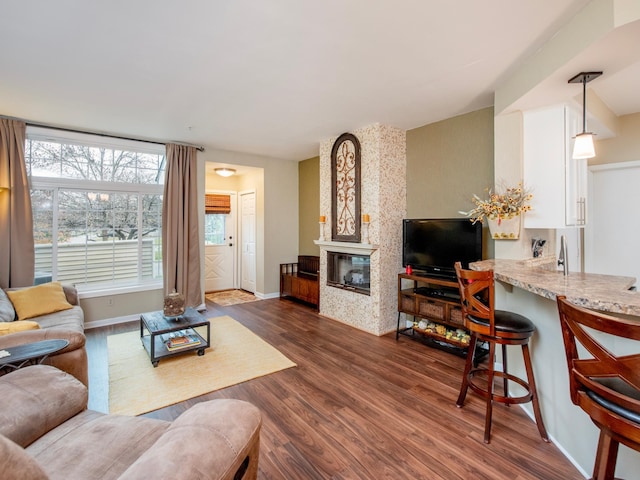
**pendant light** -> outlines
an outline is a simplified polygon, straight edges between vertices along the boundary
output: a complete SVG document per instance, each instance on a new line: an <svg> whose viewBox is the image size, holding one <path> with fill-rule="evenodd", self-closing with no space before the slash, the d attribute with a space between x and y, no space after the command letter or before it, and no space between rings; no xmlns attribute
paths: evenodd
<svg viewBox="0 0 640 480"><path fill-rule="evenodd" d="M582 133L576 135L574 145L572 159L585 159L595 157L595 152L593 138L595 134L586 131L586 84L592 80L600 76L603 72L582 72L571 78L567 83L582 83L583 87L583 114Z"/></svg>

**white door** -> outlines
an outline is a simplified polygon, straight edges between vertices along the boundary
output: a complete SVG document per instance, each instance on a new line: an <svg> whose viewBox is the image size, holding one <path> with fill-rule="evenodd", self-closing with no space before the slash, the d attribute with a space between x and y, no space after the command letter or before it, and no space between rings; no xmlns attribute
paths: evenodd
<svg viewBox="0 0 640 480"><path fill-rule="evenodd" d="M640 224L637 220L636 206L640 204L640 162L623 162L614 164L607 164L589 167L592 174L590 178L589 221L586 228L585 249L585 270L590 273L595 273L636 277L640 281L640 250L637 245L640 234Z"/></svg>
<svg viewBox="0 0 640 480"><path fill-rule="evenodd" d="M235 268L236 236L235 232L236 228L236 193L231 193L231 214L205 214L205 291L210 292L231 289L235 288Z"/></svg>
<svg viewBox="0 0 640 480"><path fill-rule="evenodd" d="M244 192L240 194L240 233L239 231L241 245L240 262L240 273L241 277L240 288L250 292L255 293L256 289L256 197L255 192Z"/></svg>

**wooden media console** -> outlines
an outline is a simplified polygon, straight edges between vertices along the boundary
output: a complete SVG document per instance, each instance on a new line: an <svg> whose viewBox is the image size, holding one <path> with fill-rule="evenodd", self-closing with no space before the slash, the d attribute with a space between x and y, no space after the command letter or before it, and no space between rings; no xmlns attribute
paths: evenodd
<svg viewBox="0 0 640 480"><path fill-rule="evenodd" d="M290 263L280 264L280 297L291 297L319 307L319 256L300 255L297 263Z"/></svg>

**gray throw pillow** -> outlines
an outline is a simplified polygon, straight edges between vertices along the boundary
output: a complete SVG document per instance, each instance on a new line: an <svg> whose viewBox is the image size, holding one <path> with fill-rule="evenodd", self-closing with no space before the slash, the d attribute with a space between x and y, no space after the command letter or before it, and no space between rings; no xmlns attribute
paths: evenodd
<svg viewBox="0 0 640 480"><path fill-rule="evenodd" d="M3 289L0 288L0 322L10 322L15 320L15 310L10 300Z"/></svg>

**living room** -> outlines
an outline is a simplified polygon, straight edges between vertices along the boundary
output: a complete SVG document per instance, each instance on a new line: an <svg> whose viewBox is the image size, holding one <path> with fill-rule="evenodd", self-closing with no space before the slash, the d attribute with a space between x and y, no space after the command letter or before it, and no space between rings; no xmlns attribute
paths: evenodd
<svg viewBox="0 0 640 480"><path fill-rule="evenodd" d="M588 25L600 35L630 25L637 29L638 13L633 5L612 1L567 1L549 5L502 9L500 2L473 8L474 18L481 18L486 26L480 28L464 18L464 25L471 30L458 38L439 27L433 11L452 21L459 15L440 5L402 5L392 16L394 22L407 21L411 26L393 30L394 47L388 47L376 28L362 26L380 21L381 13L394 11L388 7L379 11L357 2L350 6L332 5L339 11L345 7L373 45L370 49L322 36L322 41L308 39L349 22L328 27L335 18L326 6L293 7L289 5L251 7L246 5L220 11L214 6L197 5L207 14L198 15L170 5L165 6L183 28L189 29L196 20L198 34L191 45L173 46L151 34L145 39L136 33L138 20L172 29L166 13L133 5L125 22L130 41L109 47L109 39L125 13L117 10L85 12L79 9L62 20L43 3L38 14L33 7L16 7L1 23L8 45L10 36L25 40L18 18L33 18L60 52L70 52L65 56L40 58L47 42L40 37L19 55L31 57L31 61L7 75L7 87L3 87L1 116L25 120L30 125L55 129L59 128L166 143L171 141L205 147L198 155L198 194L202 203L207 189L243 191L249 188L256 191L256 228L257 236L255 294L260 300L254 304L220 309L203 300L203 306L246 322L271 343L295 342L278 315L292 315L310 318L314 329L323 330L322 317L297 305L289 307L278 300L279 264L295 261L298 255L318 255L318 216L323 214L318 188L321 182L319 145L343 133L378 124L402 128L406 133L406 218L460 217L459 211L470 209L472 195L481 193L499 181L516 182L522 180L521 119L519 112L550 103L581 103L580 89L565 83L567 79L582 68L601 68L606 71L601 82L634 66L634 54L626 51L616 60L606 56L581 59L579 52L589 52L588 44L598 42L575 33L578 28ZM102 328L114 333L143 312L157 310L162 303L164 292L157 284L154 288L138 291L112 289L106 292L80 293L79 303L84 311L86 331ZM640 149L637 138L639 109L614 116L589 117L589 125L598 128L597 155L592 164L634 162ZM330 68L301 61L307 56L325 59L314 50L323 41L330 43L323 54L335 61L327 63L337 72L335 85L325 80L309 94L316 100L302 102L299 88L275 88L265 97L258 96L253 85L263 85L265 90L284 79L266 70L265 63L274 60L270 47L293 43L293 38L305 38L307 51L291 50L286 65L293 65L285 76L295 77L300 85L326 73ZM179 59L180 68L193 67L207 55L188 48L199 42L210 47L217 63L211 71L200 71L174 91L154 80L160 71L158 58ZM547 254L553 255L557 250L555 231L524 230L522 240L513 243L495 242L486 237L484 258L523 258L530 255L529 245L532 237L548 237ZM356 470L345 470L345 460L337 460L339 448L328 447L327 465L308 467L308 478L327 478L331 475L349 477L372 478L375 463L385 468L378 449L374 455L377 459L358 474ZM207 171L215 166L256 169L261 172L251 186L216 184L211 188L207 178ZM439 56L426 62L423 57L430 38L408 36L424 29L428 30L452 43L445 56L467 49L451 66ZM508 49L504 44L507 34L515 39L509 47L509 60L478 73L469 68L485 56L479 49ZM232 25L243 25L239 31L256 30L256 38L241 41L234 37L235 56L218 56L223 32L232 29ZM63 60L71 64L85 61L96 70L93 75L40 75L42 71ZM116 86L119 75L110 80L105 65L116 57L128 59L126 69L140 68L121 86ZM289 461L287 455L302 455L288 452L284 439L271 437L265 449L271 465ZM460 362L429 350L426 361L443 365L448 381L455 384L453 371L460 368ZM349 78L342 70L364 53L375 58L366 73ZM598 97L607 98L608 89L595 82L587 95L591 108L600 107ZM111 95L115 92L132 105L97 105L101 92ZM420 472L415 464L404 472L405 477L448 478L444 472ZM186 100L182 97L188 89L206 91L216 101ZM415 72L407 67L407 58L413 58L413 63L432 63L434 72ZM417 346L401 342L399 346L409 349L407 363L417 362L423 351ZM447 76L448 94L436 93L441 81L438 70L459 73ZM232 69L235 80L223 86L215 69ZM288 19L286 34L282 40L274 30L279 15ZM267 332L258 320L260 307L273 311L263 313L277 333ZM390 86L377 111L368 100L385 89L384 81ZM349 336L349 330L338 325L321 343L334 341L337 335ZM311 352L312 337L304 337L302 319L293 326ZM285 387L261 384L256 389L268 396L277 396L274 389ZM565 41L574 33L571 52L565 52L552 42ZM561 478L539 466L532 478ZM62 22L68 35L50 33L50 23ZM422 85L419 96L406 99L404 89L416 96L414 83ZM393 58L393 50L410 48L410 54ZM535 426L524 449L536 443ZM369 337L354 333L358 344L366 344ZM616 21L601 13L609 7L617 16ZM17 67L20 62L8 55L4 62ZM370 336L373 343L384 341L386 331L379 336ZM217 396L233 395L241 391L239 386ZM610 125L617 122L616 136L599 133L613 130ZM487 32L506 29L490 41ZM481 406L475 404L476 421L480 424ZM319 94L327 90L333 93L331 102ZM402 355L402 348L389 347L392 355ZM268 422L278 413L273 401ZM279 72L287 71L283 60L278 57ZM157 413L159 417L174 417L174 411ZM162 107L153 103L153 94L162 99ZM372 91L369 84L376 75L380 77ZM66 88L54 81L58 77L65 78ZM398 97L403 110L387 97ZM290 8L297 14L289 18L283 12ZM91 42L81 45L81 37L95 41L91 50ZM382 431L368 432L384 441ZM99 347L97 358L104 360L105 352ZM286 436L288 426L283 426L277 434ZM326 410L308 422L319 422ZM346 111L359 111L360 116L348 116ZM179 75L173 71L169 76L177 83ZM393 439L405 438L402 433L394 432ZM301 129L286 122L285 117L293 124L305 124ZM287 389L287 395L297 397L295 391ZM401 268L399 264L397 270L389 273L394 278ZM251 397L258 394L243 392L241 396ZM368 362L381 362L380 358L371 357ZM267 424L263 428L276 430L276 426ZM331 117L340 117L340 121L328 122ZM30 92L27 88L30 83L37 83ZM397 467L388 467L399 477ZM625 15L635 21L621 21ZM480 39L474 47L473 35ZM630 103L638 97L630 93ZM464 479L464 471L454 474ZM559 457L557 465L566 468ZM320 17L316 25L310 19ZM183 102L193 109L183 109ZM275 460L278 451L284 456ZM523 18L532 19L527 26ZM253 61L255 70L247 68Z"/></svg>

